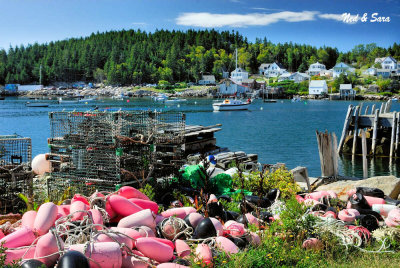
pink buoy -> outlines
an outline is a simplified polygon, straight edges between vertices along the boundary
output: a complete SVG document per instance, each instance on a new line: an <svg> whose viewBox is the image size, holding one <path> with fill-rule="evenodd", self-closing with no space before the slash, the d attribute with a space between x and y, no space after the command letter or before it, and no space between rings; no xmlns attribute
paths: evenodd
<svg viewBox="0 0 400 268"><path fill-rule="evenodd" d="M211 194L207 203L207 204L213 202L218 202L218 201L217 197L213 194Z"/></svg>
<svg viewBox="0 0 400 268"><path fill-rule="evenodd" d="M71 200L71 204L72 204L77 201L80 201L84 203L89 206L90 206L89 202L88 202L87 198L79 194L75 194Z"/></svg>
<svg viewBox="0 0 400 268"><path fill-rule="evenodd" d="M110 196L109 200L111 207L117 214L125 217L131 215L140 211L144 209L133 203L124 197L117 195L113 195L111 196Z"/></svg>
<svg viewBox="0 0 400 268"><path fill-rule="evenodd" d="M338 198L336 192L332 191L333 190L328 190L327 193L328 193L330 198L337 199Z"/></svg>
<svg viewBox="0 0 400 268"><path fill-rule="evenodd" d="M302 196L298 195L295 196L295 197L298 202L299 203L303 203L305 200Z"/></svg>
<svg viewBox="0 0 400 268"><path fill-rule="evenodd" d="M186 266L175 263L167 262L169 263L163 263L156 266L156 268L189 268L189 266Z"/></svg>
<svg viewBox="0 0 400 268"><path fill-rule="evenodd" d="M157 203L153 202L153 201L136 198L130 198L129 201L130 201L136 205L144 209L148 209L152 210L156 215L158 212L159 207Z"/></svg>
<svg viewBox="0 0 400 268"><path fill-rule="evenodd" d="M152 228L151 228L147 226L141 226L134 229L137 230L142 236L143 237L156 237L155 233Z"/></svg>
<svg viewBox="0 0 400 268"><path fill-rule="evenodd" d="M326 211L322 217L331 218L336 219L337 217L336 213L332 211L327 211L327 213Z"/></svg>
<svg viewBox="0 0 400 268"><path fill-rule="evenodd" d="M58 205L57 208L58 214L61 214L62 216L66 216L70 214L70 205Z"/></svg>
<svg viewBox="0 0 400 268"><path fill-rule="evenodd" d="M37 243L34 258L39 260L44 263L47 267L53 267L60 256L60 254L54 254L56 253L64 250L64 244L62 240L62 239L55 237L53 233L49 232L48 233L40 237ZM58 249L57 243L61 246ZM49 257L44 257L47 256Z"/></svg>
<svg viewBox="0 0 400 268"><path fill-rule="evenodd" d="M11 248L17 248L19 247L28 246L32 244L36 238L35 234L34 233L31 228L24 226L14 232L9 234L1 239L0 240L0 246L4 241L4 247Z"/></svg>
<svg viewBox="0 0 400 268"><path fill-rule="evenodd" d="M133 227L146 226L150 227L151 229L155 229L156 225L155 218L156 218L153 212L149 209L145 209L145 210L140 211L129 216L125 217L119 221L117 227L129 228Z"/></svg>
<svg viewBox="0 0 400 268"><path fill-rule="evenodd" d="M175 242L175 246L176 252L178 256L179 257L183 258L189 256L191 252L191 248L188 246L189 245L182 240L178 239Z"/></svg>
<svg viewBox="0 0 400 268"><path fill-rule="evenodd" d="M142 238L138 238L136 242L136 248L141 252L147 257L161 263L170 261L172 259L173 255L173 249L169 246L162 242L158 241L157 240L153 238L144 237Z"/></svg>
<svg viewBox="0 0 400 268"><path fill-rule="evenodd" d="M26 226L32 229L34 228L34 222L37 215L37 212L32 210L30 211L28 211L23 214L21 222L21 226Z"/></svg>
<svg viewBox="0 0 400 268"><path fill-rule="evenodd" d="M109 196L106 200L106 207L105 209L111 220L117 217L118 216L116 212L112 209L109 201Z"/></svg>
<svg viewBox="0 0 400 268"><path fill-rule="evenodd" d="M188 214L185 218L185 222L195 229L200 222L204 219L204 216L199 213L196 212Z"/></svg>
<svg viewBox="0 0 400 268"><path fill-rule="evenodd" d="M400 208L398 208L391 210L388 214L388 216L385 221L386 224L390 227L398 227L400 224Z"/></svg>
<svg viewBox="0 0 400 268"><path fill-rule="evenodd" d="M384 204L373 204L372 206L372 210L378 213L382 216L387 217L389 212L392 210L397 208L398 207L394 205Z"/></svg>
<svg viewBox="0 0 400 268"><path fill-rule="evenodd" d="M28 248L16 249L7 249L5 252L5 258L6 256L5 263L6 265L19 260L31 259L34 258L35 251L36 249L36 245L34 245Z"/></svg>
<svg viewBox="0 0 400 268"><path fill-rule="evenodd" d="M228 254L235 254L239 252L239 248L230 240L227 238L222 236L218 236L215 240L216 240L216 247Z"/></svg>
<svg viewBox="0 0 400 268"><path fill-rule="evenodd" d="M212 263L213 259L212 251L211 251L210 247L206 244L198 244L195 250L196 260L197 261L201 261L207 264Z"/></svg>
<svg viewBox="0 0 400 268"><path fill-rule="evenodd" d="M137 198L146 200L150 200L147 196L138 190L130 186L122 186L118 191L118 195L122 196L128 199L131 198Z"/></svg>
<svg viewBox="0 0 400 268"><path fill-rule="evenodd" d="M224 231L223 228L222 224L221 223L218 219L211 217L210 218L210 219L212 222L215 228L217 236L222 236Z"/></svg>
<svg viewBox="0 0 400 268"><path fill-rule="evenodd" d="M102 230L103 228L103 217L101 213L98 209L90 209L89 212L93 220L93 223L97 225L94 227L98 230Z"/></svg>
<svg viewBox="0 0 400 268"><path fill-rule="evenodd" d="M185 218L187 214L185 208L181 207L179 208L172 208L165 211L161 213L162 216L166 218L168 218L172 216L174 216L178 218L184 219Z"/></svg>
<svg viewBox="0 0 400 268"><path fill-rule="evenodd" d="M357 191L356 189L349 189L351 190L347 191L347 193L346 193L348 197L350 197L354 195Z"/></svg>
<svg viewBox="0 0 400 268"><path fill-rule="evenodd" d="M136 258L136 257L128 255L123 255L122 258L122 267L125 268L148 268L149 266L144 260ZM146 259L148 260L147 257Z"/></svg>
<svg viewBox="0 0 400 268"><path fill-rule="evenodd" d="M158 224L165 219L167 219L161 215L156 215L156 220L155 218L156 224Z"/></svg>
<svg viewBox="0 0 400 268"><path fill-rule="evenodd" d="M232 220L229 220L224 224L225 232L233 236L242 236L245 232L245 228L244 224L242 224Z"/></svg>
<svg viewBox="0 0 400 268"><path fill-rule="evenodd" d="M197 210L193 207L183 207L184 211L185 209L186 215L190 215L189 214L197 212Z"/></svg>
<svg viewBox="0 0 400 268"><path fill-rule="evenodd" d="M96 234L93 239L93 241L96 243L107 242L113 242L118 241L119 244L125 244L129 249L130 251L133 247L133 239L132 239L128 237L123 234L111 233L111 232L106 234L102 233Z"/></svg>
<svg viewBox="0 0 400 268"><path fill-rule="evenodd" d="M318 201L325 196L329 196L329 193L326 191L318 191L316 192L310 193L306 195L305 199L312 199Z"/></svg>
<svg viewBox="0 0 400 268"><path fill-rule="evenodd" d="M252 224L258 227L259 227L259 220L254 216L250 213L246 213L245 215L247 219L248 223L248 224Z"/></svg>
<svg viewBox="0 0 400 268"><path fill-rule="evenodd" d="M368 196L364 196L364 197L369 205L370 206L374 205L375 204L386 204L386 201L382 198Z"/></svg>
<svg viewBox="0 0 400 268"><path fill-rule="evenodd" d="M57 217L58 211L57 207L54 203L50 202L46 202L48 203L45 203L40 206L35 219L34 224L34 230L40 235L42 235L48 232L50 228L54 223Z"/></svg>
<svg viewBox="0 0 400 268"><path fill-rule="evenodd" d="M1 240L4 236L5 238L5 236L2 230L0 228L0 238Z"/></svg>
<svg viewBox="0 0 400 268"><path fill-rule="evenodd" d="M40 154L36 156L35 156L33 160L32 159L32 164L31 164L33 172L38 175L42 175L47 172L50 172L50 163L47 159L46 155L44 154Z"/></svg>
<svg viewBox="0 0 400 268"><path fill-rule="evenodd" d="M173 242L167 239L160 238L156 237L148 237L150 238L158 241L167 245L173 249L171 250L175 250L175 247Z"/></svg>
<svg viewBox="0 0 400 268"><path fill-rule="evenodd" d="M254 232L250 232L250 235L246 236L246 240L252 244L254 246L260 246L261 244L261 239L258 234Z"/></svg>
<svg viewBox="0 0 400 268"><path fill-rule="evenodd" d="M85 244L75 244L70 246L69 250L73 250L78 251L84 254L89 259L90 268L113 268L122 266L122 253L119 244L115 242L102 242L100 243L90 243L89 245Z"/></svg>
<svg viewBox="0 0 400 268"><path fill-rule="evenodd" d="M132 239L133 241L133 247L135 247L135 240L144 236L138 231L130 228L112 227L111 226L111 230L115 232L120 233Z"/></svg>
<svg viewBox="0 0 400 268"><path fill-rule="evenodd" d="M319 250L323 249L323 243L321 241L316 238L310 238L304 241L302 246L304 249L311 250Z"/></svg>
<svg viewBox="0 0 400 268"><path fill-rule="evenodd" d="M71 204L70 209L70 214L73 214L72 219L74 221L78 221L84 219L82 218L88 214L84 211L86 211L90 208L83 202L78 200Z"/></svg>
<svg viewBox="0 0 400 268"><path fill-rule="evenodd" d="M339 219L345 222L354 222L356 218L356 216L358 216L361 214L355 209L345 209L340 211L339 210L338 217Z"/></svg>

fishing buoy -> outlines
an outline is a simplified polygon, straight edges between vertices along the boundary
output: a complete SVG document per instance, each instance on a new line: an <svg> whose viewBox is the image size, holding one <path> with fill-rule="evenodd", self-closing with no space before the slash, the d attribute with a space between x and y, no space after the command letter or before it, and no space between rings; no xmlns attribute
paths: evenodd
<svg viewBox="0 0 400 268"><path fill-rule="evenodd" d="M127 255L123 255L122 258L122 267L125 268L148 268L149 266L145 261L149 262L149 259L143 256L141 259L139 259L133 256ZM137 255L139 254L134 253ZM138 253L140 253L139 251Z"/></svg>
<svg viewBox="0 0 400 268"><path fill-rule="evenodd" d="M165 211L161 213L162 216L167 218L173 216L183 219L185 218L187 214L185 209L183 207L181 208L172 208Z"/></svg>
<svg viewBox="0 0 400 268"><path fill-rule="evenodd" d="M12 233L0 239L0 245L4 242L3 246L9 248L15 248L32 245L32 242L37 238L31 228L24 226Z"/></svg>
<svg viewBox="0 0 400 268"><path fill-rule="evenodd" d="M21 222L21 226L25 226L30 228L33 229L34 227L34 222L37 215L37 212L32 210L33 211L28 211L23 214Z"/></svg>
<svg viewBox="0 0 400 268"><path fill-rule="evenodd" d="M167 262L169 263L163 263L156 266L156 268L188 268L191 266L187 266L175 263L171 263Z"/></svg>
<svg viewBox="0 0 400 268"><path fill-rule="evenodd" d="M58 212L58 208L55 204L51 202L46 202L48 203L45 203L40 206L34 221L34 230L40 235L42 235L48 232L50 228L54 223L57 217Z"/></svg>
<svg viewBox="0 0 400 268"><path fill-rule="evenodd" d="M130 251L133 247L133 240L123 234L113 233L109 232L111 233L100 233L96 234L93 238L93 241L96 243L107 242L116 242L116 241L120 244L124 243L129 249Z"/></svg>
<svg viewBox="0 0 400 268"><path fill-rule="evenodd" d="M70 205L59 205L58 207L57 205L57 210L58 214L61 214L62 216L66 216L70 214Z"/></svg>
<svg viewBox="0 0 400 268"><path fill-rule="evenodd" d="M251 232L249 233L251 234L246 236L246 240L254 246L260 246L261 244L261 240L260 236L256 233L255 232Z"/></svg>
<svg viewBox="0 0 400 268"><path fill-rule="evenodd" d="M119 222L117 226L118 227L129 228L134 227L147 226L153 229L156 227L155 216L153 212L149 209L145 209L145 210L140 211L129 216L122 218Z"/></svg>
<svg viewBox="0 0 400 268"><path fill-rule="evenodd" d="M150 200L146 195L142 193L138 190L133 187L129 186L122 186L118 191L118 195L122 196L128 199L132 198L136 198L148 200L150 201Z"/></svg>
<svg viewBox="0 0 400 268"><path fill-rule="evenodd" d="M161 263L170 261L172 259L173 255L173 249L169 246L164 243L163 243L152 238L142 237L144 238L138 238L136 242L136 248L141 252L147 257Z"/></svg>
<svg viewBox="0 0 400 268"><path fill-rule="evenodd" d="M209 264L213 261L213 257L212 252L210 248L207 244L198 244L195 250L196 259L194 260L204 262L205 264Z"/></svg>
<svg viewBox="0 0 400 268"><path fill-rule="evenodd" d="M106 201L106 205L105 209L110 219L110 220L114 219L118 216L116 212L112 209L110 204L109 199L110 196L108 196Z"/></svg>
<svg viewBox="0 0 400 268"><path fill-rule="evenodd" d="M396 227L400 225L400 208L398 208L391 210L388 214L388 216L385 221L386 225L388 225L390 227ZM1 243L1 239L0 241Z"/></svg>
<svg viewBox="0 0 400 268"><path fill-rule="evenodd" d="M218 248L229 255L230 254L235 254L239 252L239 248L230 240L228 238L221 236L219 236L215 239L217 248Z"/></svg>
<svg viewBox="0 0 400 268"><path fill-rule="evenodd" d="M136 205L142 208L143 209L148 209L152 210L156 215L158 212L159 207L157 203L152 201L143 199L135 198L130 198L129 201L130 201Z"/></svg>
<svg viewBox="0 0 400 268"><path fill-rule="evenodd" d="M39 260L44 263L47 267L53 267L56 262L60 256L60 254L56 254L57 252L65 250L64 249L64 242L53 234L52 232L48 232L48 233L40 237L37 243L35 252L35 256L34 258ZM59 244L60 248L57 248Z"/></svg>
<svg viewBox="0 0 400 268"><path fill-rule="evenodd" d="M21 265L21 268L42 268L43 266L43 262L40 261L35 259L25 260Z"/></svg>
<svg viewBox="0 0 400 268"><path fill-rule="evenodd" d="M345 209L340 211L339 210L338 217L339 219L345 222L354 222L356 218L356 216L358 216L361 214L355 209Z"/></svg>
<svg viewBox="0 0 400 268"><path fill-rule="evenodd" d="M356 221L357 219L358 224L365 228L369 231L371 232L379 228L379 223L375 216L369 215L358 215L360 216L356 216Z"/></svg>
<svg viewBox="0 0 400 268"><path fill-rule="evenodd" d="M83 196L79 194L75 194L71 200L71 204L72 204L77 201L80 201L84 203L89 206L90 205L86 197Z"/></svg>
<svg viewBox="0 0 400 268"><path fill-rule="evenodd" d="M204 219L203 215L200 214L196 212L195 213L191 213L187 215L184 219L187 225L193 228L194 230L197 227L198 223L202 221Z"/></svg>
<svg viewBox="0 0 400 268"><path fill-rule="evenodd" d="M197 226L194 233L194 237L198 239L204 238L213 237L217 236L217 231L212 220L209 218L204 218Z"/></svg>
<svg viewBox="0 0 400 268"><path fill-rule="evenodd" d="M364 197L366 200L369 206L372 207L373 204L386 204L386 201L382 198L375 197L369 196L364 196Z"/></svg>
<svg viewBox="0 0 400 268"><path fill-rule="evenodd" d="M127 103L131 102L129 101L131 100L127 99Z"/></svg>
<svg viewBox="0 0 400 268"><path fill-rule="evenodd" d="M150 227L144 226L139 226L141 227L136 227L135 230L137 230L143 238L144 237L156 237L155 232Z"/></svg>
<svg viewBox="0 0 400 268"><path fill-rule="evenodd" d="M83 211L87 211L89 209L88 207L84 202L80 201L76 201L70 205L70 214L73 214L72 219L73 221L82 220L85 215L88 215Z"/></svg>
<svg viewBox="0 0 400 268"><path fill-rule="evenodd" d="M89 259L89 263L91 268L107 268L122 267L122 253L119 244L115 242L102 242L100 243L80 244L75 244L70 246L69 250L77 251L82 253Z"/></svg>
<svg viewBox="0 0 400 268"><path fill-rule="evenodd" d="M229 239L231 241L240 249L245 249L246 245L247 245L247 241L244 240L244 239L237 237L236 237L229 235L224 236Z"/></svg>
<svg viewBox="0 0 400 268"><path fill-rule="evenodd" d="M244 235L245 231L245 225L232 220L228 220L224 225L225 229L225 232L233 236L240 236Z"/></svg>
<svg viewBox="0 0 400 268"><path fill-rule="evenodd" d="M372 210L378 213L382 216L387 217L389 212L392 210L397 208L398 207L394 205L384 204L373 204L372 206Z"/></svg>
<svg viewBox="0 0 400 268"><path fill-rule="evenodd" d="M304 241L302 246L304 249L311 250L319 250L323 249L323 244L319 239L315 238L309 238Z"/></svg>
<svg viewBox="0 0 400 268"><path fill-rule="evenodd" d="M50 172L50 161L47 160L45 154L40 154L36 156L35 157L32 161L32 169L36 175L42 175L47 172Z"/></svg>
<svg viewBox="0 0 400 268"><path fill-rule="evenodd" d="M69 250L60 258L58 263L57 266L59 268L89 268L89 262L85 255L84 256L81 252L70 250Z"/></svg>
<svg viewBox="0 0 400 268"><path fill-rule="evenodd" d="M133 239L133 247L135 247L135 240L141 237L144 237L139 231L129 228L111 227L111 230L115 232L120 233L132 239Z"/></svg>
<svg viewBox="0 0 400 268"><path fill-rule="evenodd" d="M212 202L207 204L207 211L209 216L212 217L218 217L224 221L226 221L226 214L223 205L219 202Z"/></svg>
<svg viewBox="0 0 400 268"><path fill-rule="evenodd" d="M10 264L15 261L21 260L24 255L24 259L33 259L34 257L35 252L36 248L36 245L32 245L32 246L28 248L14 249L8 249L5 251L5 255L6 259L5 260L5 265ZM41 264L42 265L43 265L42 261Z"/></svg>
<svg viewBox="0 0 400 268"><path fill-rule="evenodd" d="M100 211L101 210L95 209L90 209L89 212L93 220L93 223L97 225L94 227L98 230L102 230L103 228L103 217Z"/></svg>
<svg viewBox="0 0 400 268"><path fill-rule="evenodd" d="M111 195L109 199L109 201L111 205L111 207L117 214L125 217L131 215L140 211L144 209L130 201L126 198L122 196L116 195Z"/></svg>
<svg viewBox="0 0 400 268"><path fill-rule="evenodd" d="M183 258L189 256L191 252L191 248L188 246L189 245L182 240L178 239L175 242L175 246L176 252L178 256L179 257Z"/></svg>
<svg viewBox="0 0 400 268"><path fill-rule="evenodd" d="M371 207L365 197L360 193L355 193L349 199L348 205L349 207L349 203L351 208L359 210L360 209L371 209Z"/></svg>

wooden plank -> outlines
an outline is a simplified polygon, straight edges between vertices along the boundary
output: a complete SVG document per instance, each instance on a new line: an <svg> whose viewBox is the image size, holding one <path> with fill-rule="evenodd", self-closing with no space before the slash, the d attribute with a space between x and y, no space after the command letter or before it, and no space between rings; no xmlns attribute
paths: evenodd
<svg viewBox="0 0 400 268"><path fill-rule="evenodd" d="M339 155L341 153L344 142L345 139L347 134L349 125L351 120L352 110L353 112L353 106L351 105L349 105L345 120L342 132L341 138L339 144L338 151Z"/></svg>
<svg viewBox="0 0 400 268"><path fill-rule="evenodd" d="M337 143L337 137L335 133L333 131L332 135L333 141L333 145L332 149L333 151L332 155L333 159L333 163L334 175L335 177L338 176L338 160Z"/></svg>
<svg viewBox="0 0 400 268"><path fill-rule="evenodd" d="M373 104L371 110L371 115L374 115L375 111L375 106L377 105Z"/></svg>
<svg viewBox="0 0 400 268"><path fill-rule="evenodd" d="M379 113L381 114L384 113L384 103L381 103L380 109Z"/></svg>
<svg viewBox="0 0 400 268"><path fill-rule="evenodd" d="M365 131L363 130L361 130L362 142L362 150L363 168L363 177L364 179L368 178L368 173L367 156L367 149L366 138Z"/></svg>
<svg viewBox="0 0 400 268"><path fill-rule="evenodd" d="M375 112L374 122L373 126L373 130L372 145L372 153L375 157L376 149L376 144L377 136L378 126L379 116L379 112L378 108Z"/></svg>
<svg viewBox="0 0 400 268"><path fill-rule="evenodd" d="M354 128L353 141L352 154L355 155L356 151L357 142L358 126L359 110L359 108L361 107L357 106L355 111L355 115Z"/></svg>
<svg viewBox="0 0 400 268"><path fill-rule="evenodd" d="M385 113L389 113L391 109L392 104L392 100L390 99L389 99L386 104L385 111Z"/></svg>
<svg viewBox="0 0 400 268"><path fill-rule="evenodd" d="M397 118L396 133L395 149L395 156L397 156L398 147L400 132L400 112L397 112L399 113L395 113L397 114Z"/></svg>
<svg viewBox="0 0 400 268"><path fill-rule="evenodd" d="M388 156L393 157L394 147L394 145L396 133L397 126L396 128L397 122L397 118L396 113L393 113L392 125L391 138L390 151L390 155Z"/></svg>
<svg viewBox="0 0 400 268"><path fill-rule="evenodd" d="M364 115L367 115L368 113L369 106L367 105L365 109L365 111Z"/></svg>

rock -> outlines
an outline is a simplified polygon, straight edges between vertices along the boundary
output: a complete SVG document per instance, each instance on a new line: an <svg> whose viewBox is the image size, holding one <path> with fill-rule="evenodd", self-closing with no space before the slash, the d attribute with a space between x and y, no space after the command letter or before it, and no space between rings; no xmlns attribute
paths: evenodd
<svg viewBox="0 0 400 268"><path fill-rule="evenodd" d="M395 176L379 176L373 177L367 179L354 181L352 180L343 180L332 183L327 185L323 185L317 188L318 191L324 191L331 190L337 193L338 197L343 200L347 200L347 191L354 189L361 186L381 189L386 195L393 199L398 199L400 192L400 178L396 178Z"/></svg>

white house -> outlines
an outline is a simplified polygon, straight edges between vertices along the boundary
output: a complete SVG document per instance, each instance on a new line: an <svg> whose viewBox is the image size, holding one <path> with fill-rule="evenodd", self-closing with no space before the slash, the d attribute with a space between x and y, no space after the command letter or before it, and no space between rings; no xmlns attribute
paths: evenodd
<svg viewBox="0 0 400 268"><path fill-rule="evenodd" d="M272 63L265 72L265 76L269 78L270 77L277 77L287 72L283 65L279 63Z"/></svg>
<svg viewBox="0 0 400 268"><path fill-rule="evenodd" d="M238 95L246 93L250 91L250 88L245 86L240 85L232 81L233 80L226 79L224 82L218 85L218 94L221 96Z"/></svg>
<svg viewBox="0 0 400 268"><path fill-rule="evenodd" d="M325 80L311 80L309 86L309 95L320 95L328 92L328 88Z"/></svg>
<svg viewBox="0 0 400 268"><path fill-rule="evenodd" d="M354 99L356 95L356 91L352 88L352 84L340 84L340 98L343 99Z"/></svg>
<svg viewBox="0 0 400 268"><path fill-rule="evenodd" d="M321 73L319 72L326 70L326 66L324 64L317 62L315 63L310 65L309 69L305 72L311 76L318 75Z"/></svg>
<svg viewBox="0 0 400 268"><path fill-rule="evenodd" d="M290 78L292 74L288 72L281 74L278 78L279 83L281 81L287 80L290 80Z"/></svg>
<svg viewBox="0 0 400 268"><path fill-rule="evenodd" d="M330 70L322 70L319 75L321 76L328 77L332 77L333 75L333 69L328 69Z"/></svg>
<svg viewBox="0 0 400 268"><path fill-rule="evenodd" d="M341 62L337 64L333 67L333 77L339 77L341 73L342 74L346 75L350 73L355 73L355 68L351 67L348 65L342 62Z"/></svg>
<svg viewBox="0 0 400 268"><path fill-rule="evenodd" d="M375 76L377 73L377 69L372 67L364 71L363 72L364 75Z"/></svg>
<svg viewBox="0 0 400 268"><path fill-rule="evenodd" d="M216 83L215 76L213 75L203 75L201 80L198 81L198 84L203 85L215 85Z"/></svg>
<svg viewBox="0 0 400 268"><path fill-rule="evenodd" d="M242 84L242 81L249 78L248 77L249 73L247 72L243 69L239 67L232 71L231 74L231 80L238 84Z"/></svg>
<svg viewBox="0 0 400 268"><path fill-rule="evenodd" d="M295 82L295 83L299 83L303 81L309 80L310 79L310 75L309 75L305 73L296 72L291 75L289 79Z"/></svg>
<svg viewBox="0 0 400 268"><path fill-rule="evenodd" d="M267 70L272 63L264 63L260 65L259 68L259 74L261 75L265 75L266 70Z"/></svg>
<svg viewBox="0 0 400 268"><path fill-rule="evenodd" d="M393 57L389 56L388 57L378 58L375 59L375 63L380 63L382 67L382 69L387 69L394 70L399 68L399 67L396 60Z"/></svg>

